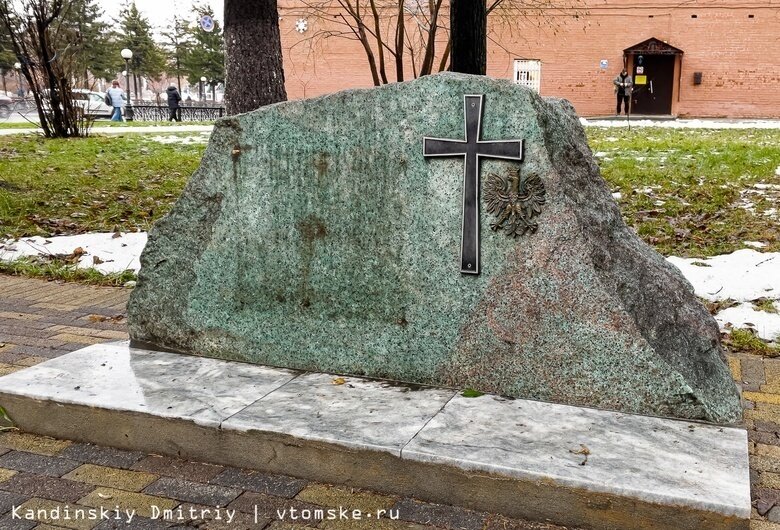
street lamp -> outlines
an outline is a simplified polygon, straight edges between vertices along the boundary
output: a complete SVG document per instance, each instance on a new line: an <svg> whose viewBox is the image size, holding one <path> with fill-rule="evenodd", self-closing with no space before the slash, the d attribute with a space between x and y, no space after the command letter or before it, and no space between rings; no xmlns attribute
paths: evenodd
<svg viewBox="0 0 780 530"><path fill-rule="evenodd" d="M134 112L132 106L132 98L131 94L129 81L130 67L130 61L133 56L133 52L127 48L123 48L120 53L122 58L125 60L126 64L125 74L128 102L126 110L126 121L133 121L134 116Z"/></svg>
<svg viewBox="0 0 780 530"><path fill-rule="evenodd" d="M21 69L21 63L17 61L14 65L14 67L17 73L18 81L18 86L17 93L20 97L24 97L24 90L22 82Z"/></svg>
<svg viewBox="0 0 780 530"><path fill-rule="evenodd" d="M207 80L208 79L204 76L203 75L200 79L200 98L201 102L203 102L205 98L205 89L204 84Z"/></svg>

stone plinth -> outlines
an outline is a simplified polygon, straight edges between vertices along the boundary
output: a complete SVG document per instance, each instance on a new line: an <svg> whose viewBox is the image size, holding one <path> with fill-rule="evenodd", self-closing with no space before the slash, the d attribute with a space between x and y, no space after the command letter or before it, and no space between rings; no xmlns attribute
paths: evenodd
<svg viewBox="0 0 780 530"><path fill-rule="evenodd" d="M406 386L387 382L348 377L343 384L334 384L335 374L299 373L290 370L130 348L126 342L92 346L0 378L0 403L24 431L294 476L320 481L375 489L517 517L604 530L695 529L748 529L751 508L747 440L745 430L686 421L664 419L488 395L469 399L450 389Z"/></svg>

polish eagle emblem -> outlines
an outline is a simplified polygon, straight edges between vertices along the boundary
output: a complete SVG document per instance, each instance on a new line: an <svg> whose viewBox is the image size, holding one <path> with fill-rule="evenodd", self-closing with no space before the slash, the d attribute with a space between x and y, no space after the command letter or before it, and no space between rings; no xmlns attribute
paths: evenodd
<svg viewBox="0 0 780 530"><path fill-rule="evenodd" d="M528 231L535 232L539 226L534 219L541 211L542 206L546 201L544 184L538 175L532 174L528 176L522 175L519 168L508 171L506 175L489 174L485 183L484 196L487 212L494 215L496 219L490 226L492 230L497 231L503 228L509 236L515 237L524 234Z"/></svg>

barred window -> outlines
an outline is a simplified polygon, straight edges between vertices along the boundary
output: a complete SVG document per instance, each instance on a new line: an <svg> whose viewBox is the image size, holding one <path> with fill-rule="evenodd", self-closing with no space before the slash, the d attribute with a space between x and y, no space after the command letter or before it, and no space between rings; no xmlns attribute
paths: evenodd
<svg viewBox="0 0 780 530"><path fill-rule="evenodd" d="M514 61L514 83L522 85L531 88L537 92L540 92L541 78L541 60L522 60L518 59Z"/></svg>

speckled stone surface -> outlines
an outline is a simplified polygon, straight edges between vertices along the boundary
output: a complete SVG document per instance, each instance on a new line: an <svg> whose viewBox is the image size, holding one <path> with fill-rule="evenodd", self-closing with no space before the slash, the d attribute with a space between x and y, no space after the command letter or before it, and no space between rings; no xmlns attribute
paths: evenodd
<svg viewBox="0 0 780 530"><path fill-rule="evenodd" d="M376 89L347 91L316 99L283 103L218 122L202 162L172 212L154 227L142 259L142 269L129 306L129 327L133 340L201 355L316 371L362 375L456 387L468 387L505 395L656 415L735 423L742 416L738 393L725 365L717 326L680 273L626 227L593 158L572 107L566 101L546 99L509 82L454 74L442 74ZM480 277L459 274L463 162L458 159L423 159L422 137L463 137L463 94L485 94L482 139L525 139L523 171L539 174L548 194L536 233L513 239L492 230L482 204ZM515 163L487 160L482 163L482 177L516 167Z"/></svg>

